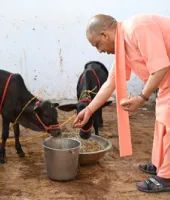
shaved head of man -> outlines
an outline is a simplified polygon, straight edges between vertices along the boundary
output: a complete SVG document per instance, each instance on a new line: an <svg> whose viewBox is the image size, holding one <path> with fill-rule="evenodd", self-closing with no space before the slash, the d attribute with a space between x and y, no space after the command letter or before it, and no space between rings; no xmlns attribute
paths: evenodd
<svg viewBox="0 0 170 200"><path fill-rule="evenodd" d="M88 24L86 32L87 38L92 45L93 46L95 46L100 53L104 53L113 54L115 53L115 37L117 21L112 17L108 15L98 14L100 15L95 15L95 16L91 18Z"/></svg>

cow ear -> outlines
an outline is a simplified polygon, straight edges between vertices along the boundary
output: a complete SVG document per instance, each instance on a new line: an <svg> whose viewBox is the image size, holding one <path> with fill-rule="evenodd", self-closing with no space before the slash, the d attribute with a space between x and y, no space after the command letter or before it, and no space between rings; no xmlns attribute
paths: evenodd
<svg viewBox="0 0 170 200"><path fill-rule="evenodd" d="M58 106L58 109L68 112L73 110L77 108L77 104L65 104L67 105L62 105Z"/></svg>
<svg viewBox="0 0 170 200"><path fill-rule="evenodd" d="M35 106L34 108L34 112L37 113L38 113L39 109L39 106Z"/></svg>
<svg viewBox="0 0 170 200"><path fill-rule="evenodd" d="M59 103L53 103L51 104L55 107L58 107L59 105Z"/></svg>

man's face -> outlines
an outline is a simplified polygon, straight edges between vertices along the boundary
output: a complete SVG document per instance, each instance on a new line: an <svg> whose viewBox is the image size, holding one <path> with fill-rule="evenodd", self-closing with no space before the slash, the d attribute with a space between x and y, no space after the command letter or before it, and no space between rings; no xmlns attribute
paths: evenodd
<svg viewBox="0 0 170 200"><path fill-rule="evenodd" d="M105 32L103 32L99 35L87 35L87 37L92 46L96 47L99 52L100 53L115 54L115 42L113 38L115 37L110 37L109 33Z"/></svg>

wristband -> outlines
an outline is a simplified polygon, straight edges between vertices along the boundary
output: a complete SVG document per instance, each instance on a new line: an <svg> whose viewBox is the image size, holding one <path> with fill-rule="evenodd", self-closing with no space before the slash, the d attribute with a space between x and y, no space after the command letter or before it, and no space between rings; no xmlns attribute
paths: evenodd
<svg viewBox="0 0 170 200"><path fill-rule="evenodd" d="M150 98L148 98L144 95L143 95L142 91L139 95L140 96L146 101L150 100L148 99Z"/></svg>
<svg viewBox="0 0 170 200"><path fill-rule="evenodd" d="M88 109L91 115L93 114L89 107L87 105L86 109Z"/></svg>

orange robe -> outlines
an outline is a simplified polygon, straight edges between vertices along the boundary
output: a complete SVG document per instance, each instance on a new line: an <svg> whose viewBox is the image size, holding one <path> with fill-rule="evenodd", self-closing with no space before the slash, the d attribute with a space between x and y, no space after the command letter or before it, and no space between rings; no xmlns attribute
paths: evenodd
<svg viewBox="0 0 170 200"><path fill-rule="evenodd" d="M170 66L170 18L158 15L138 15L133 17L118 24L124 38L124 50L126 75L126 79L129 80L131 72L132 71L142 80L146 83L150 75L166 67ZM156 117L154 138L152 154L152 162L157 168L158 176L165 178L170 178L170 68L163 80L159 86L159 90L158 97L156 101ZM111 89L115 81L115 71L113 66L108 79L101 89L100 92L107 89L110 94L112 93Z"/></svg>
<svg viewBox="0 0 170 200"><path fill-rule="evenodd" d="M141 79L145 82L148 80L149 75L162 69L170 65L170 18L162 16L156 15L139 15L127 20L122 23L122 29L124 33L125 45L125 54L126 58L127 74L129 75L131 70ZM156 118L154 140L152 154L152 162L157 168L158 176L165 178L170 178L170 67L168 72L159 86L159 90L158 97L156 101Z"/></svg>

